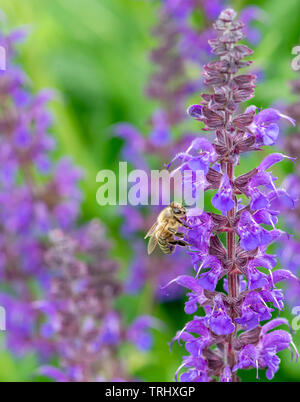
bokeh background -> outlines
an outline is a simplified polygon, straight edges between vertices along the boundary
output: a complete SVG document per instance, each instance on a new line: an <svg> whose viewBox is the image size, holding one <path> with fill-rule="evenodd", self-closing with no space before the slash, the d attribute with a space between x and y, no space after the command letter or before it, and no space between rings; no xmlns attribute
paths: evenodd
<svg viewBox="0 0 300 402"><path fill-rule="evenodd" d="M97 191L96 174L100 169L116 169L122 142L112 136L112 126L121 121L127 121L139 128L146 136L149 129L146 123L157 105L145 96L144 89L153 69L148 56L149 52L157 43L150 32L157 19L157 1L149 0L0 0L0 9L6 14L2 24L12 26L28 26L29 37L22 47L20 61L31 80L35 91L45 87L57 89L59 96L51 105L56 119L52 130L59 143L57 156L70 155L85 171L85 177L81 184L84 197L81 219L85 221L97 216L107 225L108 233L114 244L112 256L121 262L121 277L125 279L132 252L127 240L121 234L122 217L113 207L101 207L97 205L95 196ZM290 90L288 82L298 76L290 67L292 58L291 51L293 47L300 44L300 8L298 0L265 0L249 1L237 0L230 3L238 10L248 4L257 5L265 11L267 17L263 23L258 23L263 38L256 47L253 59L255 68L263 71L264 77L256 92L255 104L260 107L288 103L295 99ZM130 349L124 351L132 373L148 381L172 381L184 350L176 345L170 354L168 343L177 330L183 327L185 320L183 309L184 300L166 301L149 305L147 289L135 296L123 296L117 302L128 320L140 313L149 313L165 322L163 330L154 332L154 347L150 353L140 353ZM25 381L46 379L34 375L37 364L34 353L18 360L10 355L3 342L0 352L0 381ZM283 360L280 370L275 377L275 381L300 381L300 363L290 362L289 352L280 354ZM281 181L289 171L290 164L284 164L273 170ZM244 380L255 381L255 369L241 375ZM258 159L248 158L249 169L258 163ZM296 345L300 346L300 334L295 334ZM191 128L197 130L197 123L190 122ZM291 318L290 312L286 311L282 314ZM261 372L261 381L266 378Z"/></svg>

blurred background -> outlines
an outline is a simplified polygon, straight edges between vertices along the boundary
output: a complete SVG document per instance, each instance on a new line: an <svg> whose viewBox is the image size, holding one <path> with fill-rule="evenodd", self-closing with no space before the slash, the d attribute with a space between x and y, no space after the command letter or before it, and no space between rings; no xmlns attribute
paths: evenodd
<svg viewBox="0 0 300 402"><path fill-rule="evenodd" d="M123 235L122 226L125 217L113 207L100 207L96 202L96 173L102 169L117 169L124 141L114 136L114 124L121 122L127 122L135 126L146 137L149 133L149 119L157 106L157 102L145 96L145 88L154 68L149 58L149 52L157 46L156 39L151 32L157 21L158 0L0 0L0 9L4 12L3 25L13 27L26 27L30 33L21 48L19 60L31 80L34 92L44 88L54 88L58 93L57 99L50 104L56 120L51 130L59 143L55 156L69 155L86 173L80 185L84 196L80 219L83 223L96 216L106 224L108 237L113 240L112 257L117 259L121 265L120 278L126 280L133 255L133 241ZM261 38L255 46L254 65L253 69L261 72L262 77L253 103L259 107L288 104L297 98L290 91L289 81L297 78L297 73L292 70L290 64L293 57L291 53L293 47L300 44L300 9L298 0L265 0L249 1L238 0L230 2L238 11L247 5L258 5L264 12L263 20L254 23L261 33ZM136 294L122 295L116 303L129 322L135 315L149 313L165 323L162 329L154 332L153 349L147 353L137 352L133 349L123 349L127 360L132 374L147 381L171 381L184 353L183 349L176 344L170 353L168 344L177 331L183 327L186 319L183 311L184 297L168 300L167 296L151 303L151 291L146 285ZM37 366L36 357L33 352L17 359L3 346L0 351L0 381L29 381L37 377L33 374ZM285 352L281 354L283 361L274 381L300 381L300 363L290 362L290 354ZM287 163L273 170L281 181L291 171L291 166ZM242 380L255 381L255 369L242 374ZM200 77L201 71L193 65L188 73L193 77ZM257 164L259 159L248 157L249 169ZM189 129L196 132L198 127L196 122L188 122ZM300 347L300 332L295 335L296 344ZM292 317L288 311L284 311L283 316ZM162 165L157 163L156 168L161 169ZM190 99L197 100L197 94ZM266 377L261 373L261 381ZM193 102L188 100L186 107ZM46 378L38 377L41 381Z"/></svg>

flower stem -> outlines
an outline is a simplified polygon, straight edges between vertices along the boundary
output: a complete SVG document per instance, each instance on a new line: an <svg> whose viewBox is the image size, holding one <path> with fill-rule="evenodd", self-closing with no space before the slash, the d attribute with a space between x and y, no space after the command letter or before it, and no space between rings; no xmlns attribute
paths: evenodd
<svg viewBox="0 0 300 402"><path fill-rule="evenodd" d="M235 252L236 254L235 245L236 247L235 238L235 231L227 232L227 247L228 259L232 262L232 266L231 270L228 274L228 292L230 299L236 299L239 294L239 276L235 273L231 272L235 269ZM233 340L236 335L236 331L228 336L228 346L226 349L227 356L226 357L227 363L232 369L236 362L235 357L235 353L233 347ZM227 163L227 174L231 183L233 182L234 178L234 166L233 162L229 161ZM236 210L235 206L232 210L228 211L227 216L231 226L234 224ZM235 318L235 311L232 303L230 311L230 315L233 322ZM233 381L237 381L236 375L233 375ZM232 196L235 198L235 195Z"/></svg>

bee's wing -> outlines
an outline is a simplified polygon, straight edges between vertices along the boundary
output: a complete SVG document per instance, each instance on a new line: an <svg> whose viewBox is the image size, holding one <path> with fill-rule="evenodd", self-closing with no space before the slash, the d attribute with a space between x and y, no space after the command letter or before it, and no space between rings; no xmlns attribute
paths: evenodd
<svg viewBox="0 0 300 402"><path fill-rule="evenodd" d="M156 221L148 231L145 237L143 238L146 239L148 237L152 236L156 229L158 225L158 224Z"/></svg>
<svg viewBox="0 0 300 402"><path fill-rule="evenodd" d="M164 232L165 229L168 224L168 222L167 222L160 228L158 230L156 225L155 227L156 231L156 234L155 231L153 231L148 244L147 250L149 255L153 252L158 242L158 241L160 234L157 234L157 231L161 232L160 233Z"/></svg>
<svg viewBox="0 0 300 402"><path fill-rule="evenodd" d="M154 250L158 242L158 238L154 233L150 238L150 239L148 243L147 250L149 256Z"/></svg>
<svg viewBox="0 0 300 402"><path fill-rule="evenodd" d="M143 238L145 239L149 237L150 237L150 239L148 243L147 251L149 256L154 250L157 244L158 240L155 235L155 230L157 229L158 225L158 224L156 221L148 231L145 237Z"/></svg>

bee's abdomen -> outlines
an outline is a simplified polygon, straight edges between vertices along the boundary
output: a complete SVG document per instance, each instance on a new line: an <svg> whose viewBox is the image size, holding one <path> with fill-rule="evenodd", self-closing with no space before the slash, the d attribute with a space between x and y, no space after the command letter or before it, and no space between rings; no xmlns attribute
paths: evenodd
<svg viewBox="0 0 300 402"><path fill-rule="evenodd" d="M158 241L159 246L163 253L168 254L172 254L175 250L175 246L168 243L167 239L163 237L160 237Z"/></svg>

